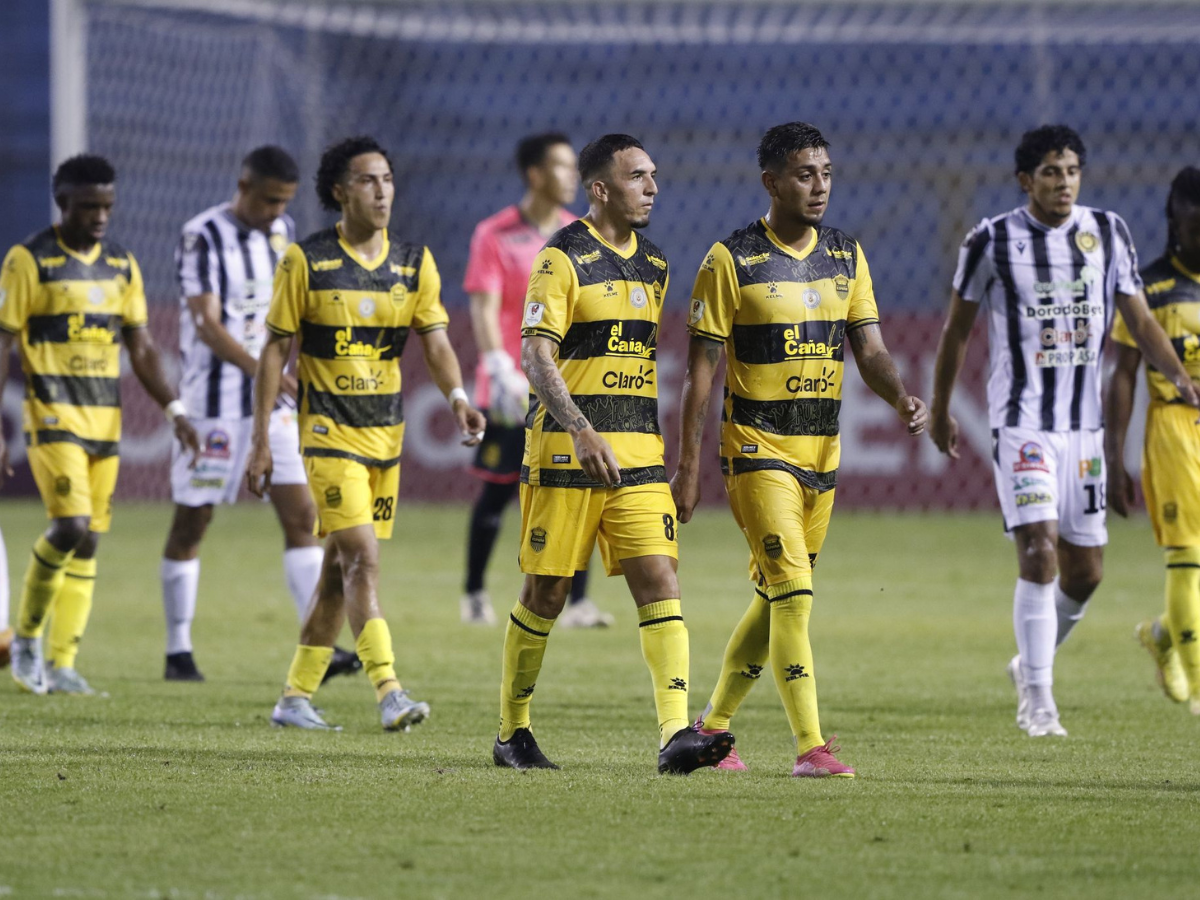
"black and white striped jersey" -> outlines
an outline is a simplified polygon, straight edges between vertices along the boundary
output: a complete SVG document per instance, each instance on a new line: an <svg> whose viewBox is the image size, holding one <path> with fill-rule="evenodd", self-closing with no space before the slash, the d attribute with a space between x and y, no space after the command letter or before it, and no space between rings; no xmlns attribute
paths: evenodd
<svg viewBox="0 0 1200 900"><path fill-rule="evenodd" d="M1134 245L1125 222L1116 213L1076 205L1068 221L1053 229L1037 221L1024 207L983 221L963 240L953 284L964 300L987 306L990 356L988 398L990 427L1021 427L1047 431L1093 430L1103 427L1100 360L1113 315L1115 293L1134 294L1142 288Z"/></svg>
<svg viewBox="0 0 1200 900"><path fill-rule="evenodd" d="M295 236L294 222L286 215L273 221L268 232L250 228L233 215L227 202L200 213L185 224L175 256L181 290L180 344L183 366L180 394L191 416L207 418L235 418L252 416L252 378L236 366L222 360L199 338L194 320L188 309L187 298L206 293L216 294L221 304L221 325L256 359L266 340L265 318L270 304L276 263Z"/></svg>

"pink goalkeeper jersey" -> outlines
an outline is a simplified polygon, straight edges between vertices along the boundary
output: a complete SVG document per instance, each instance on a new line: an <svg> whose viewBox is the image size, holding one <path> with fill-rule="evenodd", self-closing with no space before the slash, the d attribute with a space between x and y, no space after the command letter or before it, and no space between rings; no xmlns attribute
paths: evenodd
<svg viewBox="0 0 1200 900"><path fill-rule="evenodd" d="M463 287L467 293L499 292L501 298L499 324L505 349L519 369L520 364L522 319L530 272L534 261L548 238L522 216L518 206L514 204L483 220L476 227L472 238ZM488 406L487 383L481 361L477 370L476 400L482 409ZM560 212L561 227L570 223L578 217L565 209Z"/></svg>

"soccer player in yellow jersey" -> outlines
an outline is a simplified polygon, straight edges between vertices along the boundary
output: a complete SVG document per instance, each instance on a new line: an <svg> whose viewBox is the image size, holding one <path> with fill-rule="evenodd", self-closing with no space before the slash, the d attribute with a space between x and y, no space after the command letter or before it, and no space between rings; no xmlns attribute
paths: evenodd
<svg viewBox="0 0 1200 900"><path fill-rule="evenodd" d="M1147 364L1147 382L1150 394L1142 459L1142 482L1148 511L1158 544L1164 549L1166 569L1166 610L1162 616L1142 622L1136 630L1139 640L1155 659L1158 681L1170 700L1189 703L1191 714L1200 715L1200 431L1196 410L1183 400L1177 387L1159 369ZM1179 172L1172 182L1167 202L1168 238L1166 253L1141 271L1148 305L1193 381L1200 379L1200 168L1188 167ZM1124 444L1131 414L1137 371L1143 357L1119 311L1111 332L1117 347L1117 360L1107 400L1106 446L1109 508L1125 517L1133 498L1133 484L1124 466Z"/></svg>
<svg viewBox="0 0 1200 900"><path fill-rule="evenodd" d="M519 560L525 579L505 633L501 687L501 725L492 753L495 764L515 768L557 768L540 750L530 730L529 708L551 628L564 606L572 575L585 567L597 539L608 575L624 574L638 610L642 653L650 670L659 724L659 772L684 773L719 762L734 745L729 733L703 735L689 725L687 702L689 655L677 577L676 511L666 482L657 404L656 344L661 311L670 276L663 252L635 231L647 225L657 192L655 165L639 142L628 135L608 134L590 143L579 155L578 166L589 204L588 214L553 235L534 262L523 317L522 366L534 393L527 419L520 492L522 527Z"/></svg>
<svg viewBox="0 0 1200 900"><path fill-rule="evenodd" d="M795 122L772 127L758 145L758 160L771 206L766 216L713 245L696 278L689 321L691 340L683 390L680 462L671 483L681 522L689 522L700 498L699 458L713 381L723 347L728 357L720 458L731 509L750 546L750 576L756 585L751 603L728 643L718 684L699 723L704 731L722 731L769 662L796 742L797 760L792 775L800 777L853 776L855 771L835 758L832 738L825 742L819 725L814 667L807 626L813 601L812 569L824 541L832 508L840 454L839 423L846 341L852 345L860 374L870 388L893 407L912 436L921 433L928 417L924 402L907 392L882 339L870 273L860 244L845 233L821 225L829 200L833 173L826 139L810 124ZM745 769L733 753L720 767Z"/></svg>
<svg viewBox="0 0 1200 900"><path fill-rule="evenodd" d="M23 587L13 645L13 676L20 688L33 693L94 693L74 665L91 609L97 569L96 552L99 536L109 530L117 474L121 419L119 389L120 340L124 341L134 374L167 415L177 437L194 455L199 451L196 433L166 378L148 328L146 303L139 266L131 253L105 236L116 197L116 173L107 160L90 154L65 160L53 175L53 193L62 216L61 224L39 232L9 251L0 270L0 395L7 381L9 352L18 339L27 388L22 420L31 469L52 524L35 543ZM49 615L49 672L44 672L40 640ZM0 486L9 474L7 446L0 433Z"/></svg>
<svg viewBox="0 0 1200 900"><path fill-rule="evenodd" d="M319 729L330 727L310 703L331 661L334 640L348 617L357 650L375 692L384 729L405 730L428 717L429 705L411 699L396 677L391 635L378 603L379 540L392 536L404 428L400 360L410 330L419 334L430 375L449 400L466 445L478 444L485 426L484 415L471 407L462 388L460 366L445 330L449 318L440 300L441 279L427 246L402 242L388 231L394 193L392 164L385 150L370 137L359 136L334 144L322 154L316 188L323 207L341 212L339 223L288 247L275 275L274 291L266 322L270 334L259 358L256 380L252 449L246 475L250 489L260 497L269 486L272 466L268 426L294 339L299 341L298 412L301 451L317 512L319 535L328 537L321 578L272 721L276 724Z"/></svg>

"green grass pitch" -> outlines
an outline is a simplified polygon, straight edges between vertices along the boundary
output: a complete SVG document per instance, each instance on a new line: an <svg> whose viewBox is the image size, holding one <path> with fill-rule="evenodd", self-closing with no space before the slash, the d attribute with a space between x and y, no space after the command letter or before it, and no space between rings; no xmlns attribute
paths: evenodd
<svg viewBox="0 0 1200 900"><path fill-rule="evenodd" d="M802 898L1195 897L1200 831L1200 723L1159 694L1148 658L1131 637L1135 622L1161 608L1162 562L1145 522L1113 522L1106 578L1089 613L1059 656L1057 694L1069 739L1031 741L1013 726L1014 696L1003 669L1013 650L1010 609L1015 560L995 514L905 516L837 513L818 570L812 628L825 734L837 733L858 780L790 780L791 738L772 682L763 678L734 724L748 774L701 772L685 779L656 776L654 714L631 602L620 579L595 579L594 597L619 619L610 631L554 633L533 708L538 740L563 771L522 774L493 767L489 751L496 723L501 629L468 629L457 621L466 510L460 507L404 506L383 556L382 599L395 637L399 674L414 695L432 703L432 719L409 734L383 734L365 678L339 679L320 692L318 702L345 732L313 734L271 729L267 720L295 644L296 626L281 574L278 533L269 509L250 504L220 510L204 550L195 652L209 682L181 685L162 682L162 629L157 570L169 507L122 505L103 544L96 606L78 666L107 697L28 697L0 681L0 896L105 898L674 897ZM724 507L710 506L682 530L681 582L692 647L692 712L708 699L726 637L749 599L744 544ZM9 499L0 505L15 587L19 586L29 545L44 521L40 506ZM490 586L502 617L516 595L514 508L500 540Z"/></svg>

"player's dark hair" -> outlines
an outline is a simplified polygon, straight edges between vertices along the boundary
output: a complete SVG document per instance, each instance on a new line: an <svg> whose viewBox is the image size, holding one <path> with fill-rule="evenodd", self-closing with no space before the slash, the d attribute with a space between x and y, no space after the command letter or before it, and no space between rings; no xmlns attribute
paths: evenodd
<svg viewBox="0 0 1200 900"><path fill-rule="evenodd" d="M1200 209L1200 168L1189 166L1178 172L1171 184L1166 204L1166 216L1168 225L1167 246L1167 254L1174 254L1179 241L1174 230L1173 223L1175 204L1182 202Z"/></svg>
<svg viewBox="0 0 1200 900"><path fill-rule="evenodd" d="M340 206L333 195L333 187L346 175L351 160L358 156L369 153L379 153L387 161L390 171L394 171L392 162L386 150L372 136L360 135L345 139L328 147L322 155L315 179L317 195L323 207L332 211L340 211Z"/></svg>
<svg viewBox="0 0 1200 900"><path fill-rule="evenodd" d="M116 174L114 167L102 156L87 154L81 154L71 157L60 164L54 173L52 181L53 194L57 197L61 190L70 187L89 185L106 185L115 184Z"/></svg>
<svg viewBox="0 0 1200 900"><path fill-rule="evenodd" d="M515 153L515 158L518 170L524 179L529 168L538 166L543 163L550 148L562 144L570 145L570 138L562 132L547 132L524 137L518 142Z"/></svg>
<svg viewBox="0 0 1200 900"><path fill-rule="evenodd" d="M582 182L586 188L604 175L616 154L627 149L645 149L636 138L626 134L607 134L586 145L579 154L578 168Z"/></svg>
<svg viewBox="0 0 1200 900"><path fill-rule="evenodd" d="M242 168L256 179L270 179L294 185L299 179L299 169L293 157L283 149L274 145L264 145L253 150L242 160Z"/></svg>
<svg viewBox="0 0 1200 900"><path fill-rule="evenodd" d="M1048 153L1072 150L1078 157L1081 168L1086 162L1086 149L1080 135L1068 126L1062 125L1044 125L1024 133L1015 151L1015 173L1031 173L1037 168Z"/></svg>
<svg viewBox="0 0 1200 900"><path fill-rule="evenodd" d="M825 149L831 146L816 127L804 122L791 122L772 127L764 134L757 149L757 160L761 169L776 172L782 169L791 155L806 149Z"/></svg>

